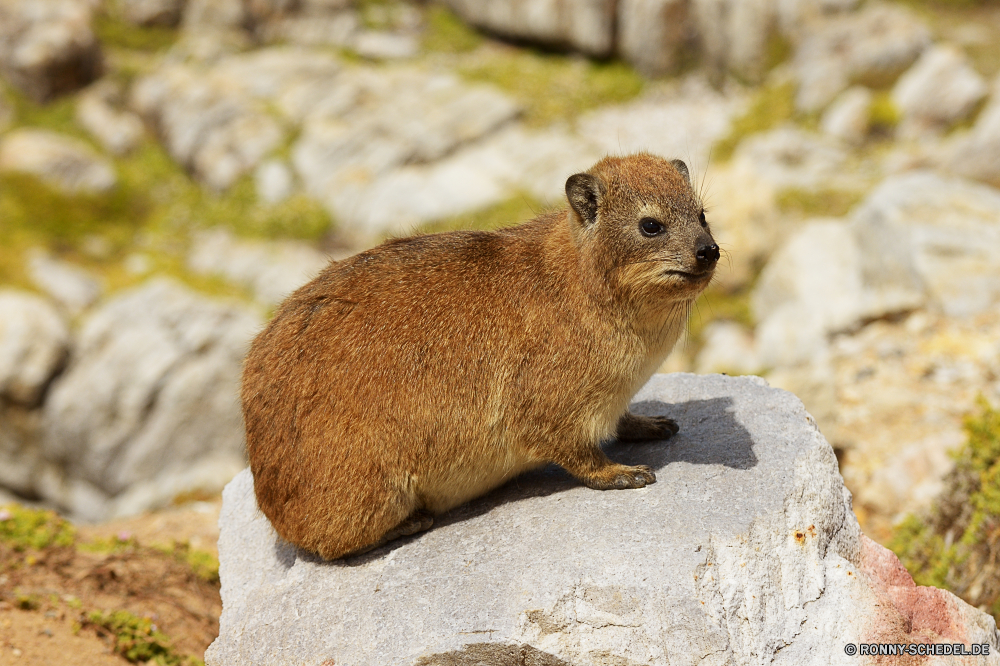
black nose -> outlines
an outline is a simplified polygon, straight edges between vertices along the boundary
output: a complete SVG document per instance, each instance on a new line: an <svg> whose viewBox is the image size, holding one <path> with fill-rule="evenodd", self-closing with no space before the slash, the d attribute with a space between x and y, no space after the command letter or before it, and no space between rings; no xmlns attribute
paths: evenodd
<svg viewBox="0 0 1000 666"><path fill-rule="evenodd" d="M720 253L718 245L713 243L714 244L701 246L697 251L696 256L699 263L704 264L714 264L720 257Z"/></svg>

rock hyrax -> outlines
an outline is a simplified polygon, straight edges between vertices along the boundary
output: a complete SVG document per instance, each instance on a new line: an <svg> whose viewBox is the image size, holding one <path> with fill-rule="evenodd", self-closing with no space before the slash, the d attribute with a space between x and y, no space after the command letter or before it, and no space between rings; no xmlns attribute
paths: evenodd
<svg viewBox="0 0 1000 666"><path fill-rule="evenodd" d="M331 560L430 527L432 516L475 498L523 472L554 461L592 489L640 488L656 480L650 467L615 464L598 447L603 440L664 440L678 431L674 420L629 414L629 400L666 358L684 328L693 301L711 280L719 254L684 163L644 154L606 158L566 181L569 209L544 214L522 225L493 232L462 231L395 239L327 267L318 277L292 294L252 345L245 363L242 390L248 453L258 505L284 539Z"/></svg>

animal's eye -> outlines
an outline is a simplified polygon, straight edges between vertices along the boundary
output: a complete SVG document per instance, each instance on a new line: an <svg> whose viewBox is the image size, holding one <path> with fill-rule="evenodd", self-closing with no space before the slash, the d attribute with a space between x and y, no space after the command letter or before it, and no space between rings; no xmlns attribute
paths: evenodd
<svg viewBox="0 0 1000 666"><path fill-rule="evenodd" d="M638 225L643 235L650 237L658 235L664 232L664 226L656 220L652 218L643 218Z"/></svg>
<svg viewBox="0 0 1000 666"><path fill-rule="evenodd" d="M707 222L706 217L704 211L701 211L699 215L699 220L702 226L705 227L707 226Z"/></svg>

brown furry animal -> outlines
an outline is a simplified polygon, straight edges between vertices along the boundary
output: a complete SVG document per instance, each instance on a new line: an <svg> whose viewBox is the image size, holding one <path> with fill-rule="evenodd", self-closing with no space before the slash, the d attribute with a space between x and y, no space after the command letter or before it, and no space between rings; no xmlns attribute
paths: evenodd
<svg viewBox="0 0 1000 666"><path fill-rule="evenodd" d="M664 440L678 430L672 419L630 415L628 402L667 356L684 327L693 301L710 281L719 255L684 163L640 154L605 158L587 172L571 176L565 185L570 209L544 214L523 225L494 232L455 232L396 239L329 266L317 278L291 295L252 345L245 364L242 392L248 451L258 505L284 539L329 559L364 551L397 537L428 528L434 515L481 495L526 470L555 462L593 489L637 488L656 481L650 467L614 464L598 446L612 435L624 440Z"/></svg>

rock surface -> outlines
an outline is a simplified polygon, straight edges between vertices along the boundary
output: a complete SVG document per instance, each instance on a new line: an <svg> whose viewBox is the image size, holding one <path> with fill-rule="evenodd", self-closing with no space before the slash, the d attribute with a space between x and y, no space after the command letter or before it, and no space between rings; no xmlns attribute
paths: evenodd
<svg viewBox="0 0 1000 666"><path fill-rule="evenodd" d="M954 173L986 182L1000 187L1000 77L993 83L991 98L980 113L972 129L964 135L957 138L947 150L942 162Z"/></svg>
<svg viewBox="0 0 1000 666"><path fill-rule="evenodd" d="M61 305L71 315L77 315L96 302L102 292L102 286L96 278L83 268L55 258L42 251L29 253L28 262L29 275L33 283Z"/></svg>
<svg viewBox="0 0 1000 666"><path fill-rule="evenodd" d="M96 309L84 322L69 366L54 385L44 405L45 457L52 465L49 476L41 480L38 492L54 503L92 519L122 512L138 512L152 507L148 504L121 502L115 506L114 497L135 497L141 484L197 474L195 469L206 460L231 468L242 459L242 426L237 397L242 354L261 321L252 311L207 300L162 277L120 295ZM86 504L78 504L74 494L78 488L86 488Z"/></svg>
<svg viewBox="0 0 1000 666"><path fill-rule="evenodd" d="M144 132L142 121L133 113L122 108L124 104L123 95L120 87L110 80L103 80L87 89L78 97L76 118L80 125L99 141L107 151L119 155L127 153L136 147L142 139Z"/></svg>
<svg viewBox="0 0 1000 666"><path fill-rule="evenodd" d="M112 163L79 139L46 130L24 128L12 131L0 139L0 172L9 172L33 175L55 188L69 194L83 193L90 194L107 192L116 185L117 179Z"/></svg>
<svg viewBox="0 0 1000 666"><path fill-rule="evenodd" d="M799 44L795 56L795 66L800 85L796 99L798 110L809 113L820 110L851 84L858 83L879 87L891 82L911 64L931 42L930 30L911 12L895 4L873 3L858 12L830 19L811 26Z"/></svg>
<svg viewBox="0 0 1000 666"><path fill-rule="evenodd" d="M82 87L97 77L103 67L100 46L90 25L94 3L80 0L3 0L0 4L0 70L10 82L38 102L45 102L55 96Z"/></svg>
<svg viewBox="0 0 1000 666"><path fill-rule="evenodd" d="M0 401L7 400L29 406L35 405L41 397L42 392L65 359L69 342L69 331L63 317L46 301L33 294L6 289L0 292Z"/></svg>
<svg viewBox="0 0 1000 666"><path fill-rule="evenodd" d="M568 46L593 56L610 56L614 45L615 3L609 0L448 0L447 4L462 18L473 25L504 36L533 41L556 46Z"/></svg>
<svg viewBox="0 0 1000 666"><path fill-rule="evenodd" d="M656 664L859 663L843 652L845 642L942 642L989 643L995 664L1000 639L992 618L937 589L915 587L894 556L862 537L831 449L795 396L768 388L761 379L658 375L636 397L636 411L671 415L682 429L670 443L608 447L613 459L651 464L657 470L658 482L640 491L600 492L584 488L559 470L548 469L526 475L488 496L440 517L432 530L348 560L326 563L280 542L254 503L250 471L243 471L224 491L220 544L223 609L219 637L205 655L208 666L263 664L435 665L440 664ZM921 613L921 602L935 600L936 614Z"/></svg>
<svg viewBox="0 0 1000 666"><path fill-rule="evenodd" d="M988 92L986 81L972 68L964 54L956 47L948 45L936 45L925 51L913 66L901 76L892 91L892 99L902 115L903 126L900 130L905 134L918 135L923 132L946 129L955 123L967 117Z"/></svg>

